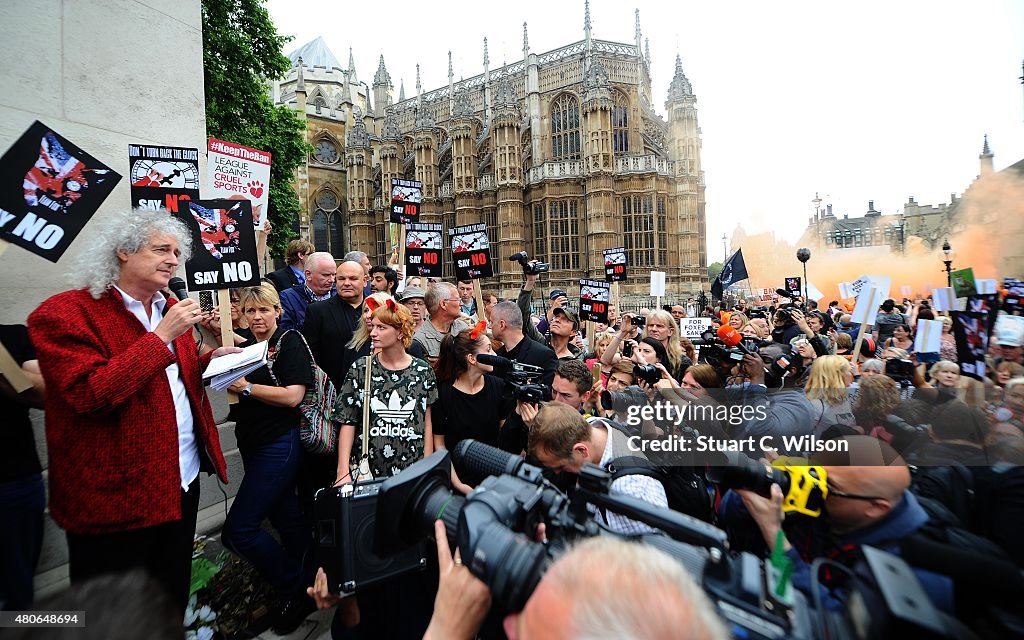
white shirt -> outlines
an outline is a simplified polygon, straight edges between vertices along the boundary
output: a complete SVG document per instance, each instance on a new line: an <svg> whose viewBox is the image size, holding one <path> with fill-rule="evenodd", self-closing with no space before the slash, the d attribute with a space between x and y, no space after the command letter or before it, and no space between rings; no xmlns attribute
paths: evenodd
<svg viewBox="0 0 1024 640"><path fill-rule="evenodd" d="M623 476L612 482L609 488L609 495L624 495L640 499L659 509L668 509L667 497L662 484L657 480L648 476L635 474ZM627 535L658 532L659 530L640 522L608 510L604 515L597 511L598 518L604 520L610 529L618 533ZM614 453L610 428L597 424L591 424L592 428L603 428L607 433L605 448L598 466L607 470L608 465L617 457L628 456L630 451Z"/></svg>
<svg viewBox="0 0 1024 640"><path fill-rule="evenodd" d="M174 403L178 432L179 454L179 466L182 488L187 491L190 484L199 474L200 465L197 445L195 439L192 410L185 386L181 379L179 366L176 361L165 369ZM144 305L115 285L122 296L125 308L139 320L147 331L153 331L159 324L163 317L163 311L166 306L166 299L159 291L154 295L151 306L152 317L147 317ZM173 340L167 347L176 355Z"/></svg>

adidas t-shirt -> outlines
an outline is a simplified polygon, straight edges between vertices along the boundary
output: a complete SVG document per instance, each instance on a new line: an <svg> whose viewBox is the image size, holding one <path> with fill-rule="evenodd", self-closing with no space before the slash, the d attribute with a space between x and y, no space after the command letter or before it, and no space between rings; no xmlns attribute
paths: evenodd
<svg viewBox="0 0 1024 640"><path fill-rule="evenodd" d="M376 357L373 362L370 383L369 461L374 478L392 476L423 458L426 408L437 400L437 386L434 372L427 362L414 357L407 368L393 371L383 367ZM355 470L362 455L362 425L366 356L356 361L350 369L339 392L332 415L332 421L340 425L355 425L356 430L350 463Z"/></svg>

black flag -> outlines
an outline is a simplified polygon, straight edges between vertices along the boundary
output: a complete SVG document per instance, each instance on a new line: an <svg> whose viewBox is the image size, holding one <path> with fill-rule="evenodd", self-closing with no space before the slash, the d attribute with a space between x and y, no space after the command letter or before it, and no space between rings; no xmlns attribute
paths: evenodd
<svg viewBox="0 0 1024 640"><path fill-rule="evenodd" d="M736 282L749 278L748 276L741 250L739 248L726 262L721 272L711 286L711 293L714 298L721 299L724 290Z"/></svg>

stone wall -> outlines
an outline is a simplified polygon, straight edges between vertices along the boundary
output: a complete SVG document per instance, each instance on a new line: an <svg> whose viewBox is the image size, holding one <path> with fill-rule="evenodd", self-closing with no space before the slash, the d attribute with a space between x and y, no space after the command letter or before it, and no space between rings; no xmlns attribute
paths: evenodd
<svg viewBox="0 0 1024 640"><path fill-rule="evenodd" d="M42 121L124 176L96 215L96 219L130 205L127 150L129 143L149 143L205 149L206 142L201 13L199 0L0 0L0 108L0 150L4 150L36 120ZM66 277L91 230L88 225L57 265L11 246L0 258L0 323L24 323L28 314L47 297L67 288ZM199 532L218 529L225 513L225 498L235 494L242 472L231 423L221 424L221 438L232 483L221 492L215 478L203 477ZM63 532L48 519L36 583L37 594L46 595L67 585L66 548ZM41 412L33 411L39 453L45 467L47 459ZM228 410L222 394L213 394L215 416L223 418ZM200 155L201 170L205 176L205 154Z"/></svg>

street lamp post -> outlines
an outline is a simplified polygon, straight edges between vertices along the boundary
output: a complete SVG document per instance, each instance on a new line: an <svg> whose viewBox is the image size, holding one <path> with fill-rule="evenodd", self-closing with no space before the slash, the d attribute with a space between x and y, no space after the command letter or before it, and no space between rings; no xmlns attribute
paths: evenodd
<svg viewBox="0 0 1024 640"><path fill-rule="evenodd" d="M948 240L945 240L942 246L943 259L942 259L947 277L947 287L952 287L951 272L951 268L955 255Z"/></svg>

